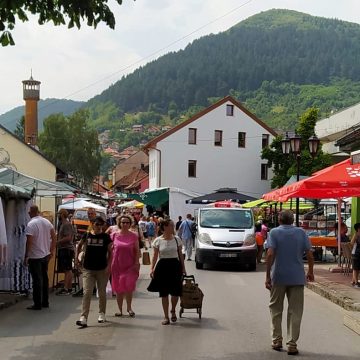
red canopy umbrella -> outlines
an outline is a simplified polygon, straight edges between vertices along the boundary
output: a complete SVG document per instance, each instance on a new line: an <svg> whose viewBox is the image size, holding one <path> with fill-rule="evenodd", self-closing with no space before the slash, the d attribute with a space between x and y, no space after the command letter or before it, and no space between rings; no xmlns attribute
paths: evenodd
<svg viewBox="0 0 360 360"><path fill-rule="evenodd" d="M286 201L290 198L295 198L299 197L306 198L338 198L338 220L341 216L341 198L355 196L360 196L360 164L352 164L350 158L337 164L328 167L317 172L312 176L292 184L273 191L263 195L263 198L267 200L276 200L282 202ZM340 220L338 223L338 239L339 255L340 253Z"/></svg>

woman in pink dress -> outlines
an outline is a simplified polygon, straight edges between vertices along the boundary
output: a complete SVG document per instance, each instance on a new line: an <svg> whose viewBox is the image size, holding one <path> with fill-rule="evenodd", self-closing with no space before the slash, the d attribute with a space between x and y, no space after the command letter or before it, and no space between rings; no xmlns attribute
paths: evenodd
<svg viewBox="0 0 360 360"><path fill-rule="evenodd" d="M140 265L139 260L140 251L139 248L138 235L129 230L133 219L128 215L122 215L117 218L117 223L119 230L111 233L111 238L113 241L113 254L111 270L112 288L114 293L116 294L119 311L115 316L122 316L122 310L123 300L125 296L127 307L127 311L130 317L134 317L135 314L132 308L132 302L133 294L139 274Z"/></svg>

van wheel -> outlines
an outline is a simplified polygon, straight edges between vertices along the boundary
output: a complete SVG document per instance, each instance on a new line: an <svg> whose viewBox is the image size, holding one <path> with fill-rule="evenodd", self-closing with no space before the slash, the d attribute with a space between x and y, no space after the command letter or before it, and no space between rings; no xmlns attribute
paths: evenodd
<svg viewBox="0 0 360 360"><path fill-rule="evenodd" d="M257 264L256 261L255 262L248 264L248 270L251 271L256 271Z"/></svg>
<svg viewBox="0 0 360 360"><path fill-rule="evenodd" d="M204 264L199 262L195 261L196 269L203 269Z"/></svg>

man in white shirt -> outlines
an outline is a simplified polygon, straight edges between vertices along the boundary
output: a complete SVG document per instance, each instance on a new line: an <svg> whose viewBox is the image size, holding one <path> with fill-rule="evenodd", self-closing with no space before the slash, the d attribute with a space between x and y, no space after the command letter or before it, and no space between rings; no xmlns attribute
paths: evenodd
<svg viewBox="0 0 360 360"><path fill-rule="evenodd" d="M49 307L49 291L48 268L48 264L49 260L54 254L56 246L56 237L53 225L46 219L41 216L37 205L33 205L30 207L29 214L31 219L28 224L26 230L26 238L27 236L24 264L29 267L29 271L32 277L33 283L33 298L34 304L26 308L30 310L40 310Z"/></svg>

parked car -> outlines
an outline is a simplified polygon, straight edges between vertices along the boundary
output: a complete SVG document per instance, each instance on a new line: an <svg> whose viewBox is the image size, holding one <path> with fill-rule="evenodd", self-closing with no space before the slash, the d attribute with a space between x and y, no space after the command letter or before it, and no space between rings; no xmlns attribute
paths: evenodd
<svg viewBox="0 0 360 360"><path fill-rule="evenodd" d="M247 265L252 270L256 270L256 258L257 248L254 231L254 217L251 209L237 208L211 208L207 207L198 209L197 218L197 232L195 240L195 260L197 269L202 269L204 264L215 264L230 263Z"/></svg>

